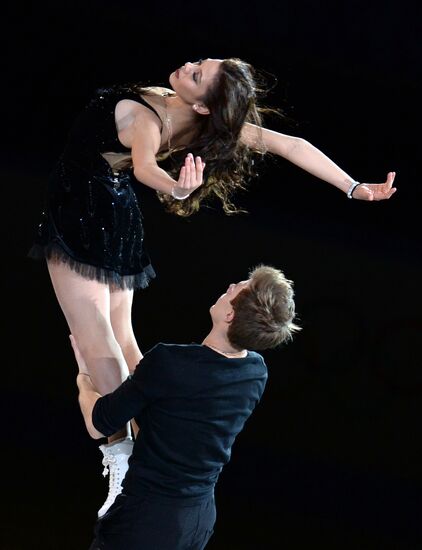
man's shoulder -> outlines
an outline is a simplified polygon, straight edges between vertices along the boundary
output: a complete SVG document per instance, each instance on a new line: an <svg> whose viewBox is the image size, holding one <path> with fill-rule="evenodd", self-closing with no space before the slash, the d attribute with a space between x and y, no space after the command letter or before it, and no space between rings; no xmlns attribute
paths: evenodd
<svg viewBox="0 0 422 550"><path fill-rule="evenodd" d="M148 353L153 351L157 352L180 353L186 352L188 353L193 352L197 352L202 347L198 344L193 343L189 344L180 344L159 342L151 348Z"/></svg>
<svg viewBox="0 0 422 550"><path fill-rule="evenodd" d="M188 364L187 356L190 350L188 345L171 344L159 342L145 352L135 371L134 376L135 379L142 377L144 379L155 379L158 375L161 379L172 380L173 376L178 370L181 364Z"/></svg>
<svg viewBox="0 0 422 550"><path fill-rule="evenodd" d="M247 356L250 363L261 368L265 370L267 369L265 361L263 357L260 353L253 351L248 351L248 356Z"/></svg>
<svg viewBox="0 0 422 550"><path fill-rule="evenodd" d="M263 356L259 353L255 351L251 350L249 350L248 353L248 357L255 360L260 362L265 363Z"/></svg>
<svg viewBox="0 0 422 550"><path fill-rule="evenodd" d="M145 357L150 356L148 357L156 359L158 358L165 359L165 358L169 359L186 358L197 356L201 353L202 346L194 343L190 344L179 344L159 342L154 346L147 352L146 351Z"/></svg>

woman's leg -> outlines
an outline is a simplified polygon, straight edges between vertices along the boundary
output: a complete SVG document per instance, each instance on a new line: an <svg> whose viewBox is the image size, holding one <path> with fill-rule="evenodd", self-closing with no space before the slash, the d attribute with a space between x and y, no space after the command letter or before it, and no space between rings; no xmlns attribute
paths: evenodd
<svg viewBox="0 0 422 550"><path fill-rule="evenodd" d="M142 354L139 348L133 331L132 322L132 316L133 290L120 290L118 291L112 291L110 295L110 313L112 329L116 339L123 353L125 360L130 372L132 373L142 358Z"/></svg>
<svg viewBox="0 0 422 550"><path fill-rule="evenodd" d="M111 323L115 337L121 348L130 372L133 372L143 356L139 348L133 331L132 322L132 314L133 290L121 290L111 292L110 297L110 307ZM135 439L139 431L139 428L134 419L132 419L131 424Z"/></svg>
<svg viewBox="0 0 422 550"><path fill-rule="evenodd" d="M122 351L115 337L111 323L110 308L110 291L109 286L94 280L88 280L72 270L62 262L48 261L48 268L56 295L67 321L70 329L84 358L94 384L102 395L112 392L126 379L129 373ZM109 438L109 444L100 446L100 450L103 454L102 462L104 467L103 475L109 474L109 490L105 501L97 513L100 517L105 514L114 501L117 495L121 493L123 480L128 468L128 459L132 452L133 446L132 440L127 438L130 434L130 422L126 427Z"/></svg>
<svg viewBox="0 0 422 550"><path fill-rule="evenodd" d="M69 268L65 263L57 261L48 261L48 268L56 295L70 329L85 360L94 384L102 395L112 392L128 376L128 370L123 353L114 335L110 315L110 291L108 285L94 280L88 280ZM127 430L123 430L112 436L109 441L118 439L127 435Z"/></svg>

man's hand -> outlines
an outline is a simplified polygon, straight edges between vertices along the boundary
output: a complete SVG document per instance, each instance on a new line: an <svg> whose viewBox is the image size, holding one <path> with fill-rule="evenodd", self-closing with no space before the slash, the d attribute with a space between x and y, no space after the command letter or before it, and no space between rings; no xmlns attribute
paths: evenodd
<svg viewBox="0 0 422 550"><path fill-rule="evenodd" d="M385 183L377 184L373 184L363 183L357 186L352 195L353 199L363 200L370 201L376 201L388 199L398 190L394 187L392 187L395 178L396 172L389 172L386 179Z"/></svg>

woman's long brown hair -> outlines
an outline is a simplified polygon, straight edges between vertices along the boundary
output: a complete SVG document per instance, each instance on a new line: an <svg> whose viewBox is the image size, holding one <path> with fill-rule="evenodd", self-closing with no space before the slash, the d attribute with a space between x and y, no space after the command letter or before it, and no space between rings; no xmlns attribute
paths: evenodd
<svg viewBox="0 0 422 550"><path fill-rule="evenodd" d="M244 124L248 122L262 128L261 112L276 110L258 107L258 96L265 92L258 86L253 66L237 58L230 58L222 61L215 83L201 100L210 111L209 115L197 115L197 130L191 142L181 150L170 151L169 155L159 164L177 181L187 150L195 156L199 156L206 164L204 175L204 183L183 201L175 200L169 194L158 193L160 199L167 211L182 216L189 216L199 210L201 204L217 197L221 202L225 213L232 214L241 211L233 204L232 199L237 190L244 189L251 177L256 175L254 157L265 152L263 143L257 145L256 149L252 149L241 143L240 136Z"/></svg>

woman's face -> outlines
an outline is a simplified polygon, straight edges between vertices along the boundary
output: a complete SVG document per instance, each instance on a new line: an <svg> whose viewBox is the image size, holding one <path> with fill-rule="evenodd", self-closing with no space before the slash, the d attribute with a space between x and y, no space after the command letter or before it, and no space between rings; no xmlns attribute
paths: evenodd
<svg viewBox="0 0 422 550"><path fill-rule="evenodd" d="M194 63L188 62L178 69L170 74L169 81L172 88L180 98L190 104L194 104L199 101L205 94L217 75L219 71L222 60L212 59L200 60Z"/></svg>

